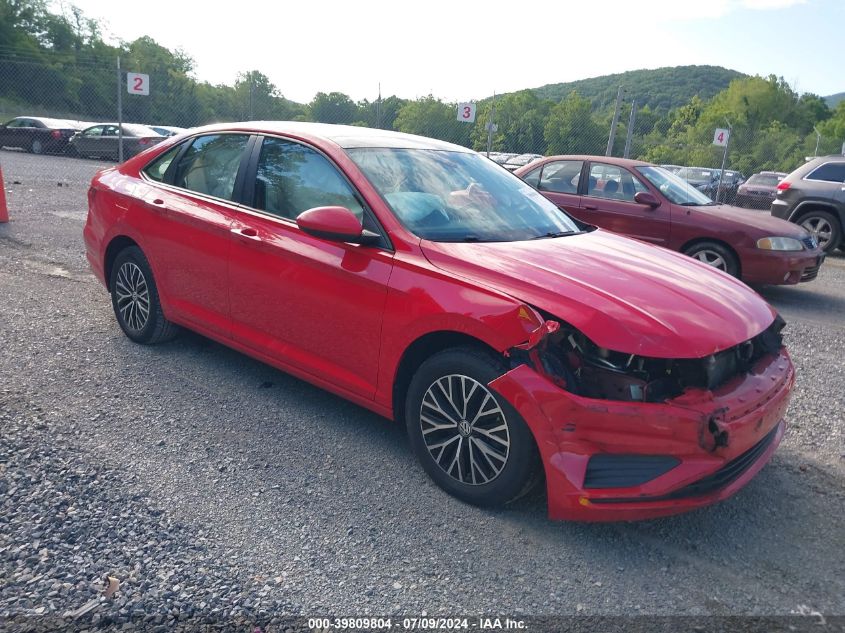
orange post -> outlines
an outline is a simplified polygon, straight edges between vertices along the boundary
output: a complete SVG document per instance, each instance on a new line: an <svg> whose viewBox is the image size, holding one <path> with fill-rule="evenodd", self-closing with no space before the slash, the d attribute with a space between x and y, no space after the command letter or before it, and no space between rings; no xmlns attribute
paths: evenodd
<svg viewBox="0 0 845 633"><path fill-rule="evenodd" d="M5 186L3 178L2 169L2 164L0 164L0 223L5 223L9 221L9 217L5 193Z"/></svg>

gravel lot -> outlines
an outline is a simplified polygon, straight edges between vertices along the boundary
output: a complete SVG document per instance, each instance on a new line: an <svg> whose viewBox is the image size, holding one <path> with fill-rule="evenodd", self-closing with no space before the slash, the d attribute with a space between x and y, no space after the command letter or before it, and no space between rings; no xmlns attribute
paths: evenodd
<svg viewBox="0 0 845 633"><path fill-rule="evenodd" d="M88 608L76 621L90 625L134 621L167 630L179 622L262 621L285 615L485 614L498 615L612 614L761 615L816 611L845 615L845 362L845 256L830 257L816 282L800 287L760 289L788 320L788 344L799 373L790 412L791 430L771 464L737 496L714 507L678 517L636 524L600 525L554 523L545 519L545 499L539 493L506 510L489 511L466 506L435 488L415 462L401 428L362 409L190 332L171 343L153 348L132 345L115 324L108 296L88 271L81 238L88 180L103 163L0 151L12 222L0 226L0 620L24 622ZM114 598L97 598L106 575L122 583Z"/></svg>

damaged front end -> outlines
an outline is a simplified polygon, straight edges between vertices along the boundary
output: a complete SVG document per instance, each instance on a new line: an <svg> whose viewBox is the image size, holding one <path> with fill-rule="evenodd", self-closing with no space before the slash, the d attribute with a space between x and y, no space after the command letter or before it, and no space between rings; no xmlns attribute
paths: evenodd
<svg viewBox="0 0 845 633"><path fill-rule="evenodd" d="M782 330L786 323L779 315L766 330L751 339L729 348L699 359L677 359L655 358L618 352L599 347L581 332L544 314L547 319L543 326L535 331L527 343L513 348L507 353L513 366L527 364L562 388L572 393L589 398L630 402L663 402L679 396L689 389L713 390L738 376L746 374L761 357L777 353L782 346Z"/></svg>
<svg viewBox="0 0 845 633"><path fill-rule="evenodd" d="M787 428L783 419L795 379L792 364L782 342L783 320L778 316L767 329L752 338L703 358L655 358L621 353L599 347L580 331L544 313L545 322L525 343L507 350L512 370L489 384L518 410L533 432L546 469L550 517L560 519L599 520L639 519L676 513L727 498L746 483L770 458Z"/></svg>

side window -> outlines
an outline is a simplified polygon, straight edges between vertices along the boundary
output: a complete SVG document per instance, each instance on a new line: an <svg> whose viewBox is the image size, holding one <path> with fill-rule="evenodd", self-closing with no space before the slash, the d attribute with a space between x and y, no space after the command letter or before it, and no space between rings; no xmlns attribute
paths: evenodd
<svg viewBox="0 0 845 633"><path fill-rule="evenodd" d="M541 168L537 168L521 177L525 183L534 188L537 189L539 185L539 181L541 172Z"/></svg>
<svg viewBox="0 0 845 633"><path fill-rule="evenodd" d="M350 186L333 165L321 154L303 145L294 142L273 138L265 138L260 152L254 188L253 206L277 216L293 220L304 211L319 206L344 206L363 219L364 210Z"/></svg>
<svg viewBox="0 0 845 633"><path fill-rule="evenodd" d="M109 125L103 127L102 136L119 136L119 130L117 126Z"/></svg>
<svg viewBox="0 0 845 633"><path fill-rule="evenodd" d="M845 182L845 163L828 163L817 168L806 177L807 180L825 181L830 182L841 183Z"/></svg>
<svg viewBox="0 0 845 633"><path fill-rule="evenodd" d="M235 181L244 151L249 139L249 135L233 134L217 134L197 137L182 157L177 167L173 184L178 187L228 200L233 200Z"/></svg>
<svg viewBox="0 0 845 633"><path fill-rule="evenodd" d="M82 132L82 136L87 137L97 137L101 136L104 128L104 126L97 126L86 129Z"/></svg>
<svg viewBox="0 0 845 633"><path fill-rule="evenodd" d="M14 119L7 124L7 127L12 128L19 128L28 127L28 122L24 119Z"/></svg>
<svg viewBox="0 0 845 633"><path fill-rule="evenodd" d="M168 168L182 147L181 144L163 153L158 157L143 170L148 177L158 182L163 182Z"/></svg>
<svg viewBox="0 0 845 633"><path fill-rule="evenodd" d="M649 190L629 170L615 165L594 163L591 168L587 195L600 198L617 200L629 202L634 202L635 193Z"/></svg>
<svg viewBox="0 0 845 633"><path fill-rule="evenodd" d="M577 193L580 176L583 164L583 161L557 161L544 164L542 170L542 175L539 182L539 190L560 193Z"/></svg>

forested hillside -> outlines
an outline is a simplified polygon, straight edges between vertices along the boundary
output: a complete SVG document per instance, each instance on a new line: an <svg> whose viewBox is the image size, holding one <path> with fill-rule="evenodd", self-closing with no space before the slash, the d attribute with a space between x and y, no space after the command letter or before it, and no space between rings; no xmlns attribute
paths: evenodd
<svg viewBox="0 0 845 633"><path fill-rule="evenodd" d="M594 108L605 107L616 99L618 86L625 86L627 101L636 100L640 106L648 106L653 110L667 110L685 105L693 95L697 95L703 99L708 99L727 88L731 81L746 76L741 73L718 66L700 66L692 65L638 70L562 83L549 84L533 89L539 98L560 101L574 91L591 102Z"/></svg>

